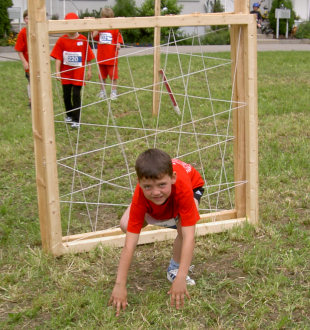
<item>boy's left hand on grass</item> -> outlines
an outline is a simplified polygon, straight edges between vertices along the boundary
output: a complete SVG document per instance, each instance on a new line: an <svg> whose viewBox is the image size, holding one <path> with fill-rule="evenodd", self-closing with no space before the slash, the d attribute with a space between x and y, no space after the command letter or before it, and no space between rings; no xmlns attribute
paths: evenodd
<svg viewBox="0 0 310 330"><path fill-rule="evenodd" d="M184 299L185 295L190 300L190 296L187 290L186 280L178 279L178 277L177 277L172 284L172 285L168 293L171 297L170 298L170 304L172 307L175 306L177 310L178 309L184 306Z"/></svg>

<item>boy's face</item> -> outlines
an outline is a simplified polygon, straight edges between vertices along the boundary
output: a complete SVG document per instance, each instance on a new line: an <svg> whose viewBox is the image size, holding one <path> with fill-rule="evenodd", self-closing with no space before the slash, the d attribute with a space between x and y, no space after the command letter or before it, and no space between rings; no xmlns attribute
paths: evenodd
<svg viewBox="0 0 310 330"><path fill-rule="evenodd" d="M25 24L27 25L28 23L28 16L25 16L24 19Z"/></svg>
<svg viewBox="0 0 310 330"><path fill-rule="evenodd" d="M145 198L146 198L151 201L155 204L158 205L162 205L167 200L171 193L172 183L173 185L176 181L176 174L174 171L172 177L166 174L164 175L159 179L149 179L143 178L139 180L139 184L144 194Z"/></svg>

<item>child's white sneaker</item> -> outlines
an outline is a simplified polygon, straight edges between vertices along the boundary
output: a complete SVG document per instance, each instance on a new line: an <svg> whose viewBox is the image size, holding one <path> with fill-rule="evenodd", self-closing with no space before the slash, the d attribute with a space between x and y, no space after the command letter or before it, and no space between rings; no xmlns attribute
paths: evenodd
<svg viewBox="0 0 310 330"><path fill-rule="evenodd" d="M117 98L117 91L116 90L112 90L111 93L110 97L112 101L113 100L116 100Z"/></svg>
<svg viewBox="0 0 310 330"><path fill-rule="evenodd" d="M174 270L167 271L167 279L172 283L175 279L177 275L178 271L178 269L172 269ZM186 278L186 284L192 286L196 284L194 280L192 279L187 275Z"/></svg>
<svg viewBox="0 0 310 330"><path fill-rule="evenodd" d="M80 123L76 122L72 122L71 125L72 128L79 128L80 127Z"/></svg>
<svg viewBox="0 0 310 330"><path fill-rule="evenodd" d="M67 123L71 123L72 122L72 118L68 116L65 118L65 122Z"/></svg>
<svg viewBox="0 0 310 330"><path fill-rule="evenodd" d="M106 91L105 90L101 90L98 95L98 98L102 99L106 99L107 98Z"/></svg>

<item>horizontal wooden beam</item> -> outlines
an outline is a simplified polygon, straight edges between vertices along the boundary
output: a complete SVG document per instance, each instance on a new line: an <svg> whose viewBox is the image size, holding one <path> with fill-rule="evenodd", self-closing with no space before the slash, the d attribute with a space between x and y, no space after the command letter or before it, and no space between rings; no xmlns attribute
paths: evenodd
<svg viewBox="0 0 310 330"><path fill-rule="evenodd" d="M200 214L200 218L199 223L201 223L213 221L225 220L232 219L236 219L237 217L237 213L235 209L230 209L232 210L226 210L215 212L204 214Z"/></svg>
<svg viewBox="0 0 310 330"><path fill-rule="evenodd" d="M196 26L219 25L248 25L251 19L251 15L247 14L223 13L193 13L195 14L179 15L156 16L144 17L127 17L107 18L89 19L67 20L48 20L48 29L49 33L62 33L80 31L78 32L111 29L128 29L143 28L166 27Z"/></svg>
<svg viewBox="0 0 310 330"><path fill-rule="evenodd" d="M123 234L119 227L113 229L109 229L98 231L72 235L62 237L62 242L67 243L73 241L79 241L87 239L91 239L103 237L119 235ZM237 213L235 209L227 210L205 214L201 214L200 217L199 223L214 221L233 219L235 219ZM149 225L141 230L146 231L154 230L162 227L152 226L154 225Z"/></svg>
<svg viewBox="0 0 310 330"><path fill-rule="evenodd" d="M77 240L69 242L64 242L63 247L59 252L59 254L68 253L72 253L85 252L89 251L94 248L98 245L118 247L124 246L126 234L121 234L119 235L81 240ZM208 234L219 233L231 229L235 226L239 226L244 224L247 220L246 218L237 218L239 219L234 219L212 222L204 223L200 223L196 225L196 236L200 236ZM177 231L173 229L166 229L150 230L144 231L140 233L139 241L138 244L144 244L167 240L176 238Z"/></svg>

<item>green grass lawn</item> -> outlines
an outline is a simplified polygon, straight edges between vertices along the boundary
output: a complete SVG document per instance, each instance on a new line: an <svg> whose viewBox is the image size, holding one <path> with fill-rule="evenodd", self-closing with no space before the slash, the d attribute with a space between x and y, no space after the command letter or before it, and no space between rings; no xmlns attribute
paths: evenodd
<svg viewBox="0 0 310 330"><path fill-rule="evenodd" d="M165 271L170 258L171 242L162 242L138 247L128 280L129 308L116 319L113 309L107 303L114 284L120 249L99 247L89 253L70 255L57 258L42 253L38 216L31 121L31 114L26 96L26 83L21 64L17 62L0 62L1 89L0 94L0 250L0 328L5 329L67 329L72 328L99 329L202 329L206 328L235 329L275 329L288 328L305 329L310 328L310 169L310 79L309 52L258 52L259 146L259 226L255 228L249 225L229 232L197 238L193 263L195 267L191 276L196 280L196 286L189 288L191 298L182 310L177 311L169 306L169 297L167 293L170 287ZM147 56L139 60L141 68L145 68L151 60ZM220 53L213 56L230 58L228 53ZM119 118L129 111L120 108Z"/></svg>

